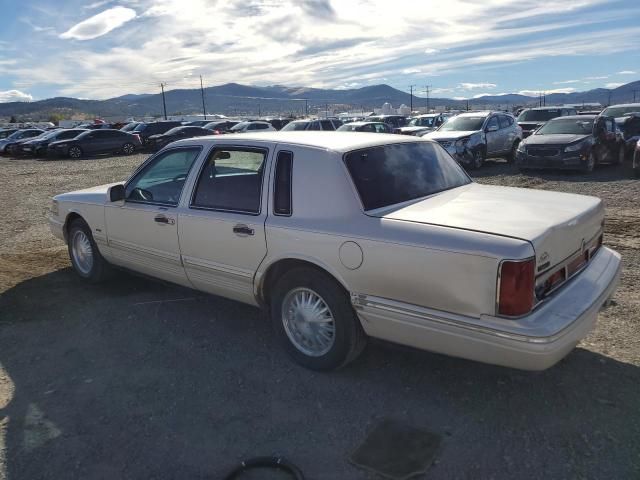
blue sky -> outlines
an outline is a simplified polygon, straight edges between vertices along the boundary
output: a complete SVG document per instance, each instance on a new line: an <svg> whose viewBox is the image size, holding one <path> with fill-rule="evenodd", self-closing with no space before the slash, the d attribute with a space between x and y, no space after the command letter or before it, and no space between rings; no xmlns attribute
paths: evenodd
<svg viewBox="0 0 640 480"><path fill-rule="evenodd" d="M0 0L3 24L0 34L0 101L33 100L57 96L102 99L129 93L156 93L162 81L169 88L198 88L201 74L207 86L231 82L250 84L349 88L384 83L406 91L413 84L419 96L429 84L435 97L460 98L518 92L534 95L539 91L580 91L600 87L611 88L640 78L640 3L627 0L382 0L224 0L103 0L27 1Z"/></svg>

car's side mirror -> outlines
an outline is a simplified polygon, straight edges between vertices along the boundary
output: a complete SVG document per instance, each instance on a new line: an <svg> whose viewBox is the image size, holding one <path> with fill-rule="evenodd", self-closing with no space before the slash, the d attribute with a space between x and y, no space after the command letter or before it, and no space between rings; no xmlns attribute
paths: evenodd
<svg viewBox="0 0 640 480"><path fill-rule="evenodd" d="M123 184L117 184L109 188L109 198L110 202L114 202L121 201L125 199L125 189Z"/></svg>

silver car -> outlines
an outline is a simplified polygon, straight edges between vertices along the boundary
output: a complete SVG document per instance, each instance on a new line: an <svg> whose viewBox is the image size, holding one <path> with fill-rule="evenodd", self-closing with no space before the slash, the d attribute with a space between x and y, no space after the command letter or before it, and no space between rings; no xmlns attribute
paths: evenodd
<svg viewBox="0 0 640 480"><path fill-rule="evenodd" d="M513 162L518 145L522 139L522 130L512 115L502 112L483 111L464 113L451 118L444 123L437 131L425 134L423 138L434 140L439 143L460 163L469 168L480 168L486 158L505 157L509 163Z"/></svg>

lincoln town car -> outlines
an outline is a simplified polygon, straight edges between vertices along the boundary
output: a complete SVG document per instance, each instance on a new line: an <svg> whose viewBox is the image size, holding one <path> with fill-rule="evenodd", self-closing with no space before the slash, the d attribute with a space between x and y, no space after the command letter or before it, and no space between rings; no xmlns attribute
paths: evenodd
<svg viewBox="0 0 640 480"><path fill-rule="evenodd" d="M599 312L614 293L619 280L621 260L619 254L603 245L604 207L599 198L563 193L476 184L439 143L418 137L371 133L290 131L211 136L177 141L147 159L126 181L57 195L53 200L49 219L53 233L67 243L72 266L81 278L93 283L107 278L116 266L268 310L277 337L294 360L308 368L328 371L345 365L357 357L370 337L453 356L520 369L537 370L548 368L566 356L594 327Z"/></svg>

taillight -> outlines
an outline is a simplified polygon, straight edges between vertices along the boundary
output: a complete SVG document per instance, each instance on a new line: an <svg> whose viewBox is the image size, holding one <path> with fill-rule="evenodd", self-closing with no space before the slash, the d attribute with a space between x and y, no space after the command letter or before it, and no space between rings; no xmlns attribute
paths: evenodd
<svg viewBox="0 0 640 480"><path fill-rule="evenodd" d="M509 316L519 316L528 313L532 310L534 302L535 270L535 259L531 259L523 261L503 261L500 268L498 304L498 314Z"/></svg>

